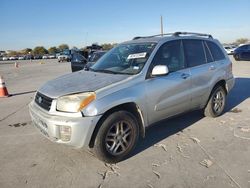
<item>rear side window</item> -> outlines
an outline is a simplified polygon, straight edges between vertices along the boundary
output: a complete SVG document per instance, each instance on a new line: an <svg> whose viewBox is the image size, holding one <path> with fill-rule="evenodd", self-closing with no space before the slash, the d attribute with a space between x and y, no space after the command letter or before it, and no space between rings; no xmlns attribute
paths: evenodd
<svg viewBox="0 0 250 188"><path fill-rule="evenodd" d="M217 61L225 59L225 57L222 51L218 46L218 45L213 42L207 41L206 42L210 50L215 61Z"/></svg>
<svg viewBox="0 0 250 188"><path fill-rule="evenodd" d="M167 43L163 44L157 52L153 60L153 64L154 66L159 65L167 65L170 72L178 71L179 70L185 68L184 59L184 54L183 52L181 40L174 40L176 41L165 42Z"/></svg>
<svg viewBox="0 0 250 188"><path fill-rule="evenodd" d="M205 53L206 55L207 63L213 62L213 60L210 50L209 51L208 47L204 41L203 45L204 44Z"/></svg>
<svg viewBox="0 0 250 188"><path fill-rule="evenodd" d="M201 40L183 40L183 43L184 49L187 65L190 67L198 66L206 63L206 60L204 51L203 44Z"/></svg>

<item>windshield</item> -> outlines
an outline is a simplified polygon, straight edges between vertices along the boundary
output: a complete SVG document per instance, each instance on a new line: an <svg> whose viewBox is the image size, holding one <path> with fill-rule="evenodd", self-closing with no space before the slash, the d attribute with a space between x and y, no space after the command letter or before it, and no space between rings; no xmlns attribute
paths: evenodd
<svg viewBox="0 0 250 188"><path fill-rule="evenodd" d="M108 52L102 57L97 61L97 63L92 66L90 70L98 72L102 72L118 74L136 74L140 72L144 66L147 60L154 48L156 44L154 43L138 43L136 44L122 44L114 48Z"/></svg>

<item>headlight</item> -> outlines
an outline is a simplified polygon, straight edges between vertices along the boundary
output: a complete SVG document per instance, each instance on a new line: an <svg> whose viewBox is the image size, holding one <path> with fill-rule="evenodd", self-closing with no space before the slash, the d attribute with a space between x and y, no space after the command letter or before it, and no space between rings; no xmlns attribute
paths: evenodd
<svg viewBox="0 0 250 188"><path fill-rule="evenodd" d="M94 92L88 92L86 93L76 94L60 97L58 98L57 103L57 110L67 112L78 112L80 111L90 103L97 98Z"/></svg>

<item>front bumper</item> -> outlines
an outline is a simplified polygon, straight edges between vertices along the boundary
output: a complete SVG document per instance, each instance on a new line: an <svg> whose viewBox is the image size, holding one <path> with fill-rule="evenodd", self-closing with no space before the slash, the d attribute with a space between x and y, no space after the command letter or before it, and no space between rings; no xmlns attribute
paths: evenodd
<svg viewBox="0 0 250 188"><path fill-rule="evenodd" d="M57 143L61 143L65 144L70 145L77 148L88 147L92 134L97 123L101 116L85 117L70 117L59 115L50 114L49 112L42 109L33 101L29 104L29 109L32 121L34 126L40 130L43 134L46 137L52 141ZM60 138L62 138L60 126L66 126L71 128L71 132L70 139L69 141L64 141Z"/></svg>

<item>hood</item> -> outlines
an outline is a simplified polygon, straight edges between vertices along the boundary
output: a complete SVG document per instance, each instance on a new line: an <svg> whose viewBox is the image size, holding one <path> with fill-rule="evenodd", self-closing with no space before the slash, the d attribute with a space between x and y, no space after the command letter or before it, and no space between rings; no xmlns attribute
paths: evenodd
<svg viewBox="0 0 250 188"><path fill-rule="evenodd" d="M70 94L84 92L95 91L99 89L112 84L123 80L129 77L129 75L110 74L87 71L79 71L77 72L68 74L57 78L53 80L49 81L41 87L38 91L43 94L51 98L58 98L58 97Z"/></svg>

